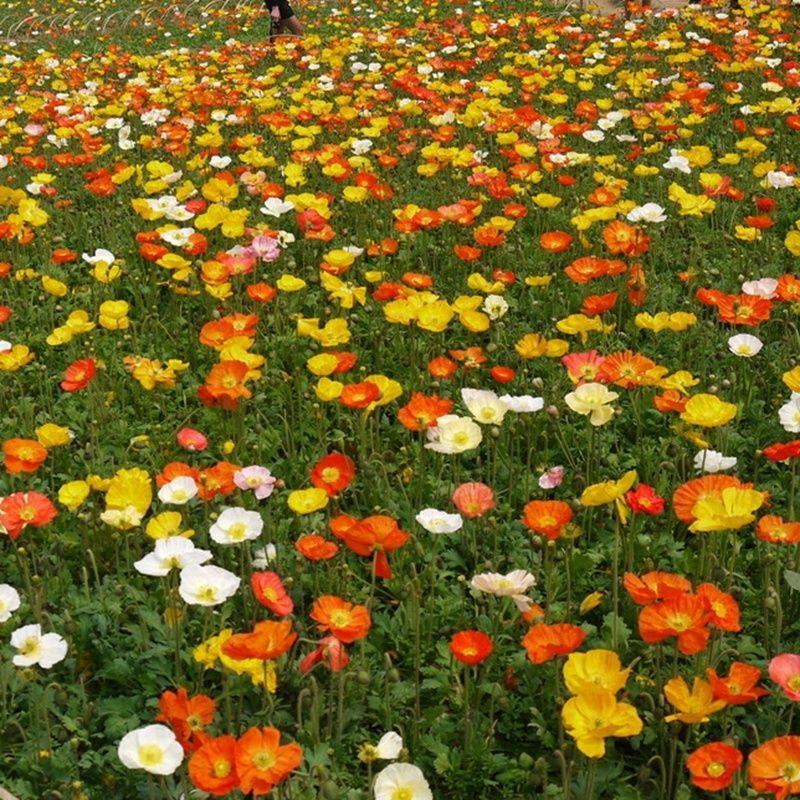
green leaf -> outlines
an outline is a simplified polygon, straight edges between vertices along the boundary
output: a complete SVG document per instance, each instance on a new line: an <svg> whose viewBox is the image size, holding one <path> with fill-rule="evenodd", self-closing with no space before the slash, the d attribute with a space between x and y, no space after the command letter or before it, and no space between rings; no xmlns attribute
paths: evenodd
<svg viewBox="0 0 800 800"><path fill-rule="evenodd" d="M800 573L790 570L786 569L784 572L784 577L790 588L794 591L800 591Z"/></svg>

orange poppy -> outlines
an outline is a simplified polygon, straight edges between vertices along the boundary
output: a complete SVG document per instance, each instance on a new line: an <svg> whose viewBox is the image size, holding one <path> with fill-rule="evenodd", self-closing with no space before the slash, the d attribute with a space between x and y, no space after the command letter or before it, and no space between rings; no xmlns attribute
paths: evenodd
<svg viewBox="0 0 800 800"><path fill-rule="evenodd" d="M356 473L355 463L348 457L338 452L334 452L325 456L316 463L312 469L310 477L313 485L324 490L330 497L335 497L349 485Z"/></svg>
<svg viewBox="0 0 800 800"><path fill-rule="evenodd" d="M347 407L356 408L364 408L380 398L380 389L376 384L370 381L364 381L359 383L349 384L344 387L339 398L341 404Z"/></svg>
<svg viewBox="0 0 800 800"><path fill-rule="evenodd" d="M446 379L452 377L455 373L457 369L457 365L451 360L445 357L437 357L428 362L427 368L432 377L439 379Z"/></svg>
<svg viewBox="0 0 800 800"><path fill-rule="evenodd" d="M715 669L707 668L706 673L712 688L714 699L722 699L729 705L742 705L757 700L762 696L769 695L769 691L756 685L761 678L761 670L757 667L738 661L731 664L728 677L719 677Z"/></svg>
<svg viewBox="0 0 800 800"><path fill-rule="evenodd" d="M226 496L232 494L237 488L234 479L235 473L241 470L239 466L223 460L210 467L200 471L197 479L198 487L198 495L202 500L207 501L221 495Z"/></svg>
<svg viewBox="0 0 800 800"><path fill-rule="evenodd" d="M513 368L497 365L490 369L490 375L492 379L499 383L504 384L511 382L516 376L517 372Z"/></svg>
<svg viewBox="0 0 800 800"><path fill-rule="evenodd" d="M561 358L561 362L567 370L570 380L575 383L602 381L601 370L605 357L599 355L595 349L587 352L577 353L571 353L566 355Z"/></svg>
<svg viewBox="0 0 800 800"><path fill-rule="evenodd" d="M455 245L453 248L454 253L460 260L469 262L474 261L480 258L482 254L482 250L479 248L467 245Z"/></svg>
<svg viewBox="0 0 800 800"><path fill-rule="evenodd" d="M618 220L614 220L606 225L602 233L602 237L609 252L614 255L639 256L649 251L650 239L641 229Z"/></svg>
<svg viewBox="0 0 800 800"><path fill-rule="evenodd" d="M650 359L638 353L631 351L624 351L606 356L601 368L600 374L602 382L610 382L625 389L629 389L637 386L650 385L654 382L650 375L652 371L657 369L658 365Z"/></svg>
<svg viewBox="0 0 800 800"><path fill-rule="evenodd" d="M247 286L246 293L251 300L264 303L273 300L277 295L277 290L272 286L264 282L260 282Z"/></svg>
<svg viewBox="0 0 800 800"><path fill-rule="evenodd" d="M301 765L303 756L302 748L296 743L280 745L280 732L272 727L257 728L253 727L240 737L235 746L235 765L241 791L246 795L252 792L255 795L268 794L279 784L286 780L290 774Z"/></svg>
<svg viewBox="0 0 800 800"><path fill-rule="evenodd" d="M581 308L581 313L588 316L600 315L610 310L616 305L618 298L618 292L610 292L602 295L589 295L584 298Z"/></svg>
<svg viewBox="0 0 800 800"><path fill-rule="evenodd" d="M791 794L800 793L800 736L788 735L771 739L750 753L748 760L748 778L753 789L760 793L773 793L777 800L783 800Z"/></svg>
<svg viewBox="0 0 800 800"><path fill-rule="evenodd" d="M14 438L5 441L2 447L4 458L4 465L9 474L33 473L40 467L47 457L48 452L46 448L36 440Z"/></svg>
<svg viewBox="0 0 800 800"><path fill-rule="evenodd" d="M800 277L790 274L784 274L778 280L778 284L776 288L776 297L782 301L795 303L800 302Z"/></svg>
<svg viewBox="0 0 800 800"><path fill-rule="evenodd" d="M279 576L274 572L264 572L258 571L251 574L251 587L254 596L260 604L279 616L285 616L292 613L294 606L292 599L288 594Z"/></svg>
<svg viewBox="0 0 800 800"><path fill-rule="evenodd" d="M336 523L336 520L331 521L331 531L345 542L349 549L361 556L374 557L374 575L384 579L390 579L393 575L388 562L387 554L403 546L410 539L410 535L399 528L397 521L387 515L373 515L349 525L345 528Z"/></svg>
<svg viewBox="0 0 800 800"><path fill-rule="evenodd" d="M683 594L644 607L640 613L638 623L639 631L642 638L647 644L658 643L670 637L676 637L679 651L685 655L692 655L704 649L710 636L707 626L709 615L706 602L700 597L690 594Z"/></svg>
<svg viewBox="0 0 800 800"><path fill-rule="evenodd" d="M534 500L526 504L523 509L523 524L531 530L543 535L549 540L554 541L561 537L564 527L573 519L573 512L571 508L566 502L558 500Z"/></svg>
<svg viewBox="0 0 800 800"><path fill-rule="evenodd" d="M190 753L199 748L203 741L205 728L213 721L216 707L214 700L209 696L201 694L190 697L185 688L179 688L177 692L169 691L164 691L159 698L159 713L155 721L167 723L172 729L185 752Z"/></svg>
<svg viewBox="0 0 800 800"><path fill-rule="evenodd" d="M351 643L366 636L371 626L371 620L369 612L366 606L350 603L336 596L324 595L315 600L309 616L317 622L320 631L328 631L340 641L346 643Z"/></svg>
<svg viewBox="0 0 800 800"><path fill-rule="evenodd" d="M724 742L714 742L699 747L687 757L686 766L690 773L692 784L706 791L717 791L727 788L732 782L735 774L743 764L743 755L738 749Z"/></svg>
<svg viewBox="0 0 800 800"><path fill-rule="evenodd" d="M625 263L617 260L613 261L593 256L586 256L573 260L564 270L565 274L575 283L587 283L596 279L612 275L623 274L627 268Z"/></svg>
<svg viewBox="0 0 800 800"><path fill-rule="evenodd" d="M648 605L656 601L670 599L691 592L692 588L690 581L677 574L657 571L651 571L639 577L631 573L625 573L622 584L635 604L639 605Z"/></svg>
<svg viewBox="0 0 800 800"><path fill-rule="evenodd" d="M793 522L785 521L782 517L775 515L765 515L758 520L756 531L756 535L760 540L772 543L782 543L793 544L800 543L800 522Z"/></svg>
<svg viewBox="0 0 800 800"><path fill-rule="evenodd" d="M475 665L484 661L494 650L491 638L484 633L476 630L466 630L455 633L451 639L449 647L452 654L459 662L470 665Z"/></svg>
<svg viewBox="0 0 800 800"><path fill-rule="evenodd" d="M292 630L292 621L286 620L281 622L267 621L262 621L256 624L252 632L233 635L222 644L223 653L231 658L238 660L249 659L274 660L291 648L297 638L297 633Z"/></svg>
<svg viewBox="0 0 800 800"><path fill-rule="evenodd" d="M236 408L240 399L249 399L253 394L245 385L250 369L246 363L238 360L230 360L215 364L207 376L204 384L198 389L197 396L205 405L218 405L227 410L232 410Z"/></svg>
<svg viewBox="0 0 800 800"><path fill-rule="evenodd" d="M653 404L657 410L663 413L670 412L683 413L689 398L677 390L671 389L653 397Z"/></svg>
<svg viewBox="0 0 800 800"><path fill-rule="evenodd" d="M299 538L295 543L296 550L307 559L313 561L327 560L335 556L338 552L339 548L336 544L325 539L317 534L307 534Z"/></svg>
<svg viewBox="0 0 800 800"><path fill-rule="evenodd" d="M696 594L705 602L709 615L709 623L720 629L732 632L741 631L740 618L740 610L738 604L732 595L722 591L712 584L708 583L703 583L696 588Z"/></svg>
<svg viewBox="0 0 800 800"><path fill-rule="evenodd" d="M415 391L407 404L399 409L397 416L399 422L410 431L421 431L435 425L439 417L450 413L453 407L453 402L448 399L442 398L437 395L427 395Z"/></svg>
<svg viewBox="0 0 800 800"><path fill-rule="evenodd" d="M522 644L526 651L528 659L535 664L542 664L559 655L566 655L577 649L582 643L587 633L579 627L565 623L547 624L541 623L535 625L528 631L523 639Z"/></svg>
<svg viewBox="0 0 800 800"><path fill-rule="evenodd" d="M226 735L218 737L206 739L200 748L194 752L189 761L188 766L189 777L196 788L215 796L223 796L234 790L240 784L235 764L235 757L236 739L232 736Z"/></svg>
<svg viewBox="0 0 800 800"><path fill-rule="evenodd" d="M546 232L540 235L539 242L541 248L548 252L555 253L559 253L563 252L569 248L573 241L573 237L567 232L558 230Z"/></svg>
<svg viewBox="0 0 800 800"><path fill-rule="evenodd" d="M720 297L717 306L718 315L720 320L729 324L751 326L756 326L770 319L772 302L767 299L751 295L742 294L740 295L724 295Z"/></svg>

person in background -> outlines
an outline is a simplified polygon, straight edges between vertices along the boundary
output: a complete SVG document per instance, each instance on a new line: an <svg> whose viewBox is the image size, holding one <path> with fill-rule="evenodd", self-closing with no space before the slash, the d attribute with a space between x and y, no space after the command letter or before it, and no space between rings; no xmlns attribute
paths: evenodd
<svg viewBox="0 0 800 800"><path fill-rule="evenodd" d="M287 29L295 36L302 36L302 27L292 8L287 0L265 0L265 3L270 10L270 40L282 33Z"/></svg>

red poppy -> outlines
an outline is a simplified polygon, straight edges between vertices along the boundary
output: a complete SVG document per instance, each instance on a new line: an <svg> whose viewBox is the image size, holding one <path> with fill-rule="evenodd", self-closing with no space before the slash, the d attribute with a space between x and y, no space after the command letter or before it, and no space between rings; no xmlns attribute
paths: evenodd
<svg viewBox="0 0 800 800"><path fill-rule="evenodd" d="M77 360L71 363L65 370L63 379L60 385L63 390L70 392L78 391L84 388L92 381L96 374L96 362L91 358Z"/></svg>
<svg viewBox="0 0 800 800"><path fill-rule="evenodd" d="M292 599L288 594L279 576L274 572L253 572L251 576L251 588L257 601L278 616L286 616L292 613L294 606Z"/></svg>
<svg viewBox="0 0 800 800"><path fill-rule="evenodd" d="M634 513L640 513L654 516L662 513L664 508L665 502L664 498L658 495L653 488L649 484L639 483L635 490L628 491L624 497L628 505Z"/></svg>
<svg viewBox="0 0 800 800"><path fill-rule="evenodd" d="M35 491L33 492L17 492L0 499L0 530L4 529L12 540L18 539L23 530L27 527L40 527L52 521L57 515L57 510L53 503L45 496Z"/></svg>
<svg viewBox="0 0 800 800"><path fill-rule="evenodd" d="M380 389L376 384L370 381L364 381L359 383L349 384L344 387L339 398L341 404L348 407L355 408L364 408L380 398Z"/></svg>
<svg viewBox="0 0 800 800"><path fill-rule="evenodd" d="M333 672L342 671L351 661L344 644L334 636L327 636L320 640L317 648L302 659L299 666L300 671L304 674L311 670L318 663L323 663Z"/></svg>
<svg viewBox="0 0 800 800"><path fill-rule="evenodd" d="M486 634L476 630L466 630L454 633L449 646L451 652L456 659L462 663L470 665L475 665L484 661L493 652L493 644L491 638Z"/></svg>
<svg viewBox="0 0 800 800"><path fill-rule="evenodd" d="M764 456L770 460L776 462L785 462L792 458L800 458L800 439L787 442L773 444L763 449Z"/></svg>
<svg viewBox="0 0 800 800"><path fill-rule="evenodd" d="M322 489L331 497L335 497L349 485L356 473L355 463L348 457L336 451L321 458L311 470L311 481L314 486Z"/></svg>

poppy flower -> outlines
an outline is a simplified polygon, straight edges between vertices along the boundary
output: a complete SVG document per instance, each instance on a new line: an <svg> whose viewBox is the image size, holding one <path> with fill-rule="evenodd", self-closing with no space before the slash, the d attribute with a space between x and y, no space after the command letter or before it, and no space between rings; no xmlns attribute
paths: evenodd
<svg viewBox="0 0 800 800"><path fill-rule="evenodd" d="M231 658L239 660L246 659L274 660L291 648L297 638L297 633L293 631L291 620L277 622L269 621L263 621L256 624L252 632L232 635L222 646L222 652Z"/></svg>
<svg viewBox="0 0 800 800"><path fill-rule="evenodd" d="M458 365L448 358L441 356L428 361L427 369L433 378L440 379L446 379L452 377L455 373Z"/></svg>
<svg viewBox="0 0 800 800"><path fill-rule="evenodd" d="M774 794L777 800L783 800L790 795L800 793L800 736L788 735L771 739L750 753L748 760L748 776L751 786L756 792Z"/></svg>
<svg viewBox="0 0 800 800"><path fill-rule="evenodd" d="M397 418L400 423L409 430L416 431L426 430L430 427L435 426L439 417L449 414L452 410L454 404L451 400L442 398L437 395L427 395L415 391L407 404L398 410Z"/></svg>
<svg viewBox="0 0 800 800"><path fill-rule="evenodd" d="M184 427L179 430L176 435L176 439L179 445L184 449L191 452L200 452L206 449L208 445L208 438L201 432L191 428Z"/></svg>
<svg viewBox="0 0 800 800"><path fill-rule="evenodd" d="M679 651L685 655L693 655L704 649L710 637L710 632L707 627L709 619L708 607L703 598L690 594L683 594L644 607L640 613L638 622L639 632L643 640L648 644L658 643L670 637L676 637Z"/></svg>
<svg viewBox="0 0 800 800"><path fill-rule="evenodd" d="M493 490L485 484L478 482L469 482L460 485L455 489L451 498L454 504L462 516L471 519L480 517L495 507L495 498Z"/></svg>
<svg viewBox="0 0 800 800"><path fill-rule="evenodd" d="M335 556L339 549L338 545L325 539L317 534L307 534L299 538L295 543L296 550L307 559L313 561L327 560Z"/></svg>
<svg viewBox="0 0 800 800"><path fill-rule="evenodd" d="M722 591L710 583L705 583L698 586L695 591L697 596L705 603L709 613L709 623L719 629L734 632L741 630L740 619L740 610L738 604L732 595Z"/></svg>
<svg viewBox="0 0 800 800"><path fill-rule="evenodd" d="M757 538L763 541L774 543L782 543L791 544L800 543L800 522L793 522L785 521L782 517L775 515L765 515L758 520L756 531Z"/></svg>
<svg viewBox="0 0 800 800"><path fill-rule="evenodd" d="M63 378L60 385L63 390L70 392L78 391L84 388L92 381L96 374L96 362L91 358L77 360L71 363L65 370Z"/></svg>
<svg viewBox="0 0 800 800"><path fill-rule="evenodd" d="M294 606L292 599L288 594L279 576L274 572L253 572L251 576L251 586L254 596L258 602L278 616L286 616L292 613Z"/></svg>
<svg viewBox="0 0 800 800"><path fill-rule="evenodd" d="M352 408L364 408L380 398L380 389L376 384L370 381L363 381L363 382L345 385L339 398L342 405Z"/></svg>
<svg viewBox="0 0 800 800"><path fill-rule="evenodd" d="M527 528L544 536L549 540L554 541L561 537L564 528L573 518L573 512L570 506L564 501L552 500L535 500L526 504L523 509L523 523Z"/></svg>
<svg viewBox="0 0 800 800"><path fill-rule="evenodd" d="M497 383L505 384L511 382L516 376L517 372L512 368L498 365L491 368L490 375Z"/></svg>
<svg viewBox="0 0 800 800"><path fill-rule="evenodd" d="M581 307L581 313L587 316L592 316L601 315L612 309L616 305L618 298L618 292L612 292L602 295L589 295L584 298Z"/></svg>
<svg viewBox="0 0 800 800"><path fill-rule="evenodd" d="M776 443L764 448L762 451L765 457L774 462L785 462L792 458L800 458L800 439L781 443Z"/></svg>
<svg viewBox="0 0 800 800"><path fill-rule="evenodd" d="M10 474L29 473L36 472L45 460L49 451L37 440L14 438L5 441L2 447L5 468Z"/></svg>
<svg viewBox="0 0 800 800"><path fill-rule="evenodd" d="M529 660L535 664L542 664L559 655L566 655L577 649L582 643L587 633L579 627L565 623L547 624L541 623L533 626L526 634L522 641Z"/></svg>
<svg viewBox="0 0 800 800"><path fill-rule="evenodd" d="M626 493L625 498L626 502L633 512L643 514L654 516L663 512L665 502L663 497L659 496L652 487L646 484L640 483L635 489Z"/></svg>
<svg viewBox="0 0 800 800"><path fill-rule="evenodd" d="M666 716L665 721L669 722L678 720L686 724L707 722L711 715L725 707L727 703L721 699L714 699L710 683L700 678L695 676L691 690L686 682L682 677L670 679L664 687L664 694L667 700L677 709L677 713Z"/></svg>
<svg viewBox="0 0 800 800"><path fill-rule="evenodd" d="M192 755L188 764L189 777L196 788L215 796L223 796L234 790L240 784L235 764L235 757L236 739L232 736L226 735L213 738L207 738L204 742Z"/></svg>
<svg viewBox="0 0 800 800"><path fill-rule="evenodd" d="M768 690L756 686L761 676L761 670L757 667L741 662L732 662L728 677L719 677L715 669L707 668L706 673L711 685L715 699L723 699L729 705L742 705L757 700L761 697L769 694Z"/></svg>
<svg viewBox="0 0 800 800"><path fill-rule="evenodd" d="M345 542L348 548L358 555L373 558L375 576L389 580L393 575L388 560L388 554L404 545L410 539L410 535L399 528L397 521L387 515L372 515L360 521L356 520L346 526L335 524L336 520L331 522L331 531Z"/></svg>
<svg viewBox="0 0 800 800"><path fill-rule="evenodd" d="M571 698L565 703L562 712L562 718L567 734L574 738L581 753L590 758L601 758L605 753L605 739L609 737L627 737L636 735L642 731L643 723L635 708L630 704L617 701L612 693L600 688L587 688L582 694Z"/></svg>
<svg viewBox="0 0 800 800"><path fill-rule="evenodd" d="M632 600L638 605L648 605L658 600L663 600L678 597L692 591L692 585L690 581L683 577L672 573L653 571L639 577L631 573L625 573L623 580L623 584Z"/></svg>
<svg viewBox="0 0 800 800"><path fill-rule="evenodd" d="M323 663L333 672L341 671L351 662L344 643L334 636L327 636L320 640L317 648L302 659L299 666L300 671L304 674L311 670L318 663Z"/></svg>
<svg viewBox="0 0 800 800"><path fill-rule="evenodd" d="M57 510L53 503L45 496L37 492L17 492L0 499L0 529L4 529L12 540L18 539L22 532L27 526L40 527L52 521L57 515Z"/></svg>
<svg viewBox="0 0 800 800"><path fill-rule="evenodd" d="M365 606L350 603L338 597L330 595L324 595L316 599L309 614L318 624L319 630L328 631L343 643L350 643L363 638L367 635L372 623L369 612Z"/></svg>
<svg viewBox="0 0 800 800"><path fill-rule="evenodd" d="M349 485L356 473L355 464L349 457L337 452L333 452L320 459L311 470L311 481L314 486L322 489L331 497L335 497Z"/></svg>
<svg viewBox="0 0 800 800"><path fill-rule="evenodd" d="M179 688L177 692L169 691L163 692L159 699L159 713L156 718L156 722L166 722L170 727L186 753L190 753L196 750L202 744L205 728L213 721L216 705L213 699L206 695L200 694L190 697L185 688Z"/></svg>
<svg viewBox="0 0 800 800"><path fill-rule="evenodd" d="M769 664L769 673L771 680L780 686L787 698L793 701L800 701L800 655L794 654L783 654L773 657Z"/></svg>
<svg viewBox="0 0 800 800"><path fill-rule="evenodd" d="M293 771L301 765L303 756L302 748L296 743L280 745L280 732L272 727L257 728L253 726L237 740L235 748L235 765L241 791L246 795L252 792L255 795L268 794L279 784L285 781Z"/></svg>
<svg viewBox="0 0 800 800"><path fill-rule="evenodd" d="M568 249L573 242L573 238L570 234L563 231L558 230L546 232L540 235L539 242L541 248L547 252L556 253L561 253Z"/></svg>
<svg viewBox="0 0 800 800"><path fill-rule="evenodd" d="M736 773L743 764L743 755L738 749L724 742L714 742L699 747L687 757L686 766L689 771L692 784L706 791L719 791L730 786Z"/></svg>
<svg viewBox="0 0 800 800"><path fill-rule="evenodd" d="M476 630L466 630L455 633L452 637L449 647L455 659L464 664L473 665L481 663L490 655L494 648L491 638L486 634Z"/></svg>

